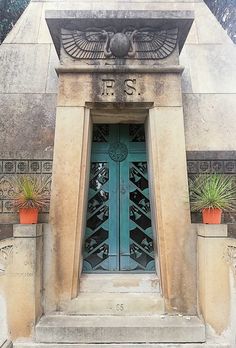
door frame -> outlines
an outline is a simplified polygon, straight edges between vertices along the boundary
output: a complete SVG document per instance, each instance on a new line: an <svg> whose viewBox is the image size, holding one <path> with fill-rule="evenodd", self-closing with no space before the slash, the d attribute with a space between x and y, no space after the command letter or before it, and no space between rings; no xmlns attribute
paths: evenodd
<svg viewBox="0 0 236 348"><path fill-rule="evenodd" d="M85 112L86 117L83 142L86 146L83 147L82 152L82 156L84 165L81 174L81 182L80 187L84 188L80 193L80 197L83 196L82 202L83 208L78 209L77 220L77 225L81 226L76 231L76 235L74 248L75 248L74 256L73 273L71 296L73 298L77 297L79 293L79 285L82 272L83 256L83 244L85 227L86 223L87 205L89 184L88 175L90 170L91 156L92 136L93 124L116 124L120 123L129 124L136 124L134 123L144 124L147 150L148 176L150 181L152 177L150 172L151 168L150 163L150 157L151 155L147 121L149 116L149 111L153 103L142 103L138 109L136 103L128 104L123 109L117 108L116 104L108 104L104 103L100 104L86 103ZM153 233L153 239L155 254L155 265L156 273L159 278L161 273L159 259L158 257L159 253L157 229L157 215L153 212L156 208L156 198L150 191L150 200L152 215L151 214ZM162 283L161 278L160 281Z"/></svg>
<svg viewBox="0 0 236 348"><path fill-rule="evenodd" d="M165 311L171 313L176 312L192 314L197 314L195 262L193 258L194 238L190 220L190 208L188 202L188 195L187 172L183 112L182 106L155 106L151 103L126 103L121 105L114 103L90 103L83 106L57 106L57 123L54 150L53 174L50 218L55 246L54 252L55 280L50 283L56 293L55 297L58 304L76 297L79 293L79 287L82 268L82 244L86 218L88 183L88 176L90 161L92 123L145 123L147 146L150 189L151 195L152 217L154 240L159 251L159 258L155 257L157 271L160 263L160 272L161 288L165 303ZM71 195L68 201L68 190ZM65 166L60 166L63 161ZM64 202L63 207L60 201Z"/></svg>

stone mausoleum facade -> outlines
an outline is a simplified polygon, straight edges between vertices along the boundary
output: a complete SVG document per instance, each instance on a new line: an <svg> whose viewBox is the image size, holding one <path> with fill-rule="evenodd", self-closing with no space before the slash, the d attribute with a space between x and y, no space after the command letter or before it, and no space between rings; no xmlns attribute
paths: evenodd
<svg viewBox="0 0 236 348"><path fill-rule="evenodd" d="M203 225L198 214L190 214L188 187L188 177L201 173L223 173L236 176L236 124L235 120L236 100L236 48L202 0L166 1L125 0L97 1L32 0L27 8L0 48L0 324L0 341L3 347L91 348L96 347L165 348L236 347L236 270L235 214L224 213L223 225ZM18 217L13 208L11 177L32 174L50 178L51 208L40 213L40 223L36 225L18 225Z"/></svg>

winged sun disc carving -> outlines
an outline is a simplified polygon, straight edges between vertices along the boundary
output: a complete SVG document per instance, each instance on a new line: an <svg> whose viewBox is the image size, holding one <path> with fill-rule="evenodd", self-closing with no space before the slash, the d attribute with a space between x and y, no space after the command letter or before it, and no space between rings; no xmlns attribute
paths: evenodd
<svg viewBox="0 0 236 348"><path fill-rule="evenodd" d="M118 58L152 59L163 59L169 56L174 50L177 44L178 34L178 28L164 30L148 27L139 29L131 28L132 27L126 28L121 32L117 32L115 28L110 27L108 28L88 28L84 31L76 30L71 31L71 30L62 29L61 35L63 47L68 55L75 59L95 59Z"/></svg>

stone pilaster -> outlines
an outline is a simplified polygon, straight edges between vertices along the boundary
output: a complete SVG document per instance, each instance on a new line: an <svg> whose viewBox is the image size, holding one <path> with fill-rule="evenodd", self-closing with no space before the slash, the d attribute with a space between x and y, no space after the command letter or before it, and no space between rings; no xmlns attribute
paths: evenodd
<svg viewBox="0 0 236 348"><path fill-rule="evenodd" d="M36 225L14 225L13 234L14 232L14 242L12 263L8 272L9 285L8 288L9 293L8 296L8 322L10 331L11 339L23 338L33 336L35 324L42 315L41 297L42 287L42 249L43 245L42 234L42 224Z"/></svg>
<svg viewBox="0 0 236 348"><path fill-rule="evenodd" d="M184 131L183 116L182 107L156 107L149 110L149 115L146 123L147 133L149 167L152 204L154 208L152 211L153 215L152 219L154 228L157 233L157 241L159 253L162 285L163 294L165 299L167 313L176 312L192 314L196 314L196 282L195 278L196 266L196 250L191 248L195 243L190 221L190 210L188 200L188 187L186 161Z"/></svg>
<svg viewBox="0 0 236 348"><path fill-rule="evenodd" d="M84 107L70 107L66 106L57 108L57 118L54 151L53 176L51 201L50 220L54 243L54 252L55 274L52 281L55 286L56 297L61 300L69 300L77 295L78 287L78 282L81 265L80 266L81 259L80 254L82 246L82 240L84 228L84 212L86 212L86 201L87 189L86 184L88 177L90 162L89 158L90 154L90 141L89 137L90 131L90 116Z"/></svg>
<svg viewBox="0 0 236 348"><path fill-rule="evenodd" d="M219 224L221 225L206 225L200 224L197 226L198 238L198 285L199 309L205 320L216 332L218 334L222 334L228 327L230 320L230 295L229 272L229 267L225 258L225 254L228 243L227 236L227 225Z"/></svg>

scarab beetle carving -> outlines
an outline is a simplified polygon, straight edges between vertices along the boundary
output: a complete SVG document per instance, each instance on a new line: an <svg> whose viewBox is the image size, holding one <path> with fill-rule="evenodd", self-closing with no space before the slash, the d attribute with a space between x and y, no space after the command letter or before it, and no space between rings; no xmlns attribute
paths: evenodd
<svg viewBox="0 0 236 348"><path fill-rule="evenodd" d="M63 47L68 54L75 59L95 59L118 58L156 59L163 59L170 55L176 47L178 36L178 28L163 30L149 27L140 29L130 28L126 28L121 32L117 32L116 29L110 27L105 29L97 28L88 28L85 30L70 30L62 29L61 35Z"/></svg>

